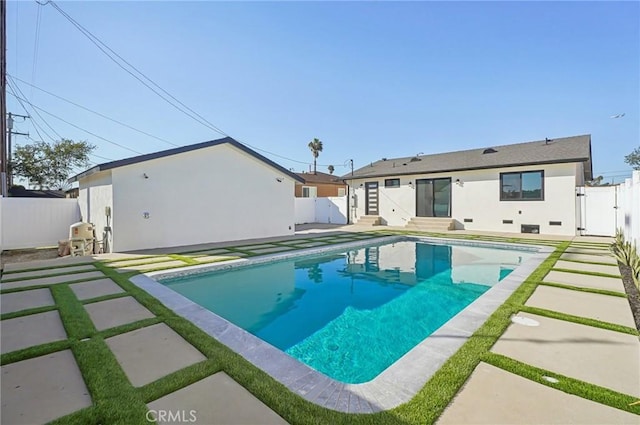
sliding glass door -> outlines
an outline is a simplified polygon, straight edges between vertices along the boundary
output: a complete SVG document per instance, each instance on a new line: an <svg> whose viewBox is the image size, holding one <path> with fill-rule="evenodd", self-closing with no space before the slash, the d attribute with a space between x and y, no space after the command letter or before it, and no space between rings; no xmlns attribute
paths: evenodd
<svg viewBox="0 0 640 425"><path fill-rule="evenodd" d="M441 178L439 179L422 179L416 180L416 217L451 217L451 178Z"/></svg>

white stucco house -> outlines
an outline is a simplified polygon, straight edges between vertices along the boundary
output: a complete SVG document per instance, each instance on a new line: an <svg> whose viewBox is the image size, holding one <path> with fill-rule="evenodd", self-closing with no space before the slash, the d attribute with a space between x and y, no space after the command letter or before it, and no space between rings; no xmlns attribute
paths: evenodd
<svg viewBox="0 0 640 425"><path fill-rule="evenodd" d="M399 158L383 158L342 177L349 185L351 222L423 228L429 230L461 229L479 231L573 235L578 234L580 226L580 214L576 188L592 179L591 140L590 134L499 146L487 146L479 149Z"/></svg>
<svg viewBox="0 0 640 425"><path fill-rule="evenodd" d="M103 239L105 233L109 252L119 252L289 235L295 232L294 185L303 179L230 137L216 140L110 162L95 166L71 178L70 182L79 182L79 203L83 221L93 223L96 227L97 239Z"/></svg>

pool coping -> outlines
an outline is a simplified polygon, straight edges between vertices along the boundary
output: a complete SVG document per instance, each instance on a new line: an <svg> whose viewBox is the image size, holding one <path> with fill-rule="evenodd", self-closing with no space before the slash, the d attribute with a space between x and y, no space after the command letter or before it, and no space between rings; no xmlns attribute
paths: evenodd
<svg viewBox="0 0 640 425"><path fill-rule="evenodd" d="M328 247L314 247L293 252L277 253L256 257L141 274L131 277L130 281L156 298L178 315L190 321L208 334L234 351L306 400L330 409L347 413L371 413L391 409L412 399L425 384L489 317L554 250L550 246L524 245L510 243L474 241L404 235L397 235L333 245ZM367 246L373 243L397 242L402 241L421 241L430 243L515 249L530 252L531 256L505 278L499 282L405 354L371 381L358 384L342 383L315 370L268 343L231 323L158 282L154 278L171 278L209 271L225 270L268 262Z"/></svg>

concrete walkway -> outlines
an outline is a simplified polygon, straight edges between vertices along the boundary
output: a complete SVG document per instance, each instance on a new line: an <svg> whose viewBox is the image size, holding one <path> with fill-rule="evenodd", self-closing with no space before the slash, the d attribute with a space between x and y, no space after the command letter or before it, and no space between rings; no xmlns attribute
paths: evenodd
<svg viewBox="0 0 640 425"><path fill-rule="evenodd" d="M533 320L533 326L512 323L490 351L529 365L635 397L640 399L640 342L637 336L605 329L528 313L520 312L518 316ZM486 363L480 363L461 390L438 420L438 424L606 424L640 424L640 417L630 413L556 390L552 384L547 385L524 378ZM636 328L627 298L551 286L539 285L524 305L566 314ZM580 288L604 289L624 294L622 279L582 274L578 272L595 272L610 275L620 274L617 266L605 265L616 261L606 249L585 248L575 242L554 266L567 271L551 271L542 281ZM593 261L590 264L566 260Z"/></svg>
<svg viewBox="0 0 640 425"><path fill-rule="evenodd" d="M0 354L23 356L23 360L14 361L1 366L0 424L43 424L93 405L93 401L74 353L63 344L73 336L68 335L59 312L63 307L56 303L51 291L69 289L74 302L82 306L96 330L113 332L119 328L124 330L108 338L104 341L133 387L140 387L180 370L206 360L205 356L164 323L150 324L126 333L126 326L156 317L153 313L144 307L117 284L91 265L73 265L88 262L71 258L63 260L13 264L5 268L14 272L3 274L1 286ZM223 372L219 372L147 404L161 424L178 423L186 419L195 419L201 424L287 424L284 420ZM160 260L164 266L187 265L166 257L158 259L150 259L156 268ZM129 271L132 261L112 264L119 271ZM159 416L170 412L189 412L192 416ZM31 356L28 350L40 350L48 354ZM44 266L48 269L21 271ZM146 257L139 257L133 261L138 264Z"/></svg>
<svg viewBox="0 0 640 425"><path fill-rule="evenodd" d="M104 345L120 367L133 389L138 389L170 374L203 363L206 357L115 282L91 265L92 258L77 258L6 265L0 286L1 295L0 348L3 356L25 356L20 360L7 362L1 368L1 424L41 424L94 405L78 360L70 348L72 343L82 343L71 327L64 326L65 316L60 314L70 303L82 309L93 327L93 335L105 335ZM535 321L536 326L511 325L492 348L492 352L548 371L640 398L640 343L637 336L521 311L519 316ZM566 393L483 362L478 366L437 422L445 424L485 423L489 424L560 423L565 424L640 423L639 416ZM571 246L526 302L526 306L633 328L634 322L625 297L595 293L593 289L624 293L619 271L607 250L588 246L589 239L583 239ZM281 417L223 372L217 372L145 404L155 414L168 411L195 412L196 424L286 424ZM258 254L322 245L322 234L314 241L304 240L312 236L306 233L274 246L262 241L248 242L237 249L230 244L203 247L198 253L182 251L189 264L179 257L118 254L99 257L120 273L220 260ZM601 273L608 276L596 276L579 272ZM178 424L192 418L181 416ZM587 292L574 290L570 287L592 290Z"/></svg>

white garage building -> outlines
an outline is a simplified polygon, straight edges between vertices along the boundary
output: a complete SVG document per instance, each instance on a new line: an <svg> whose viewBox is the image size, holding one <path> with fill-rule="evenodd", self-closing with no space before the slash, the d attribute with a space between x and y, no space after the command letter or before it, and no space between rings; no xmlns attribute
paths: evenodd
<svg viewBox="0 0 640 425"><path fill-rule="evenodd" d="M109 253L148 249L290 235L294 234L294 184L303 180L284 168L231 138L216 140L110 162L98 165L71 178L70 182L79 182L79 201L82 219L95 225L98 239L106 238Z"/></svg>

